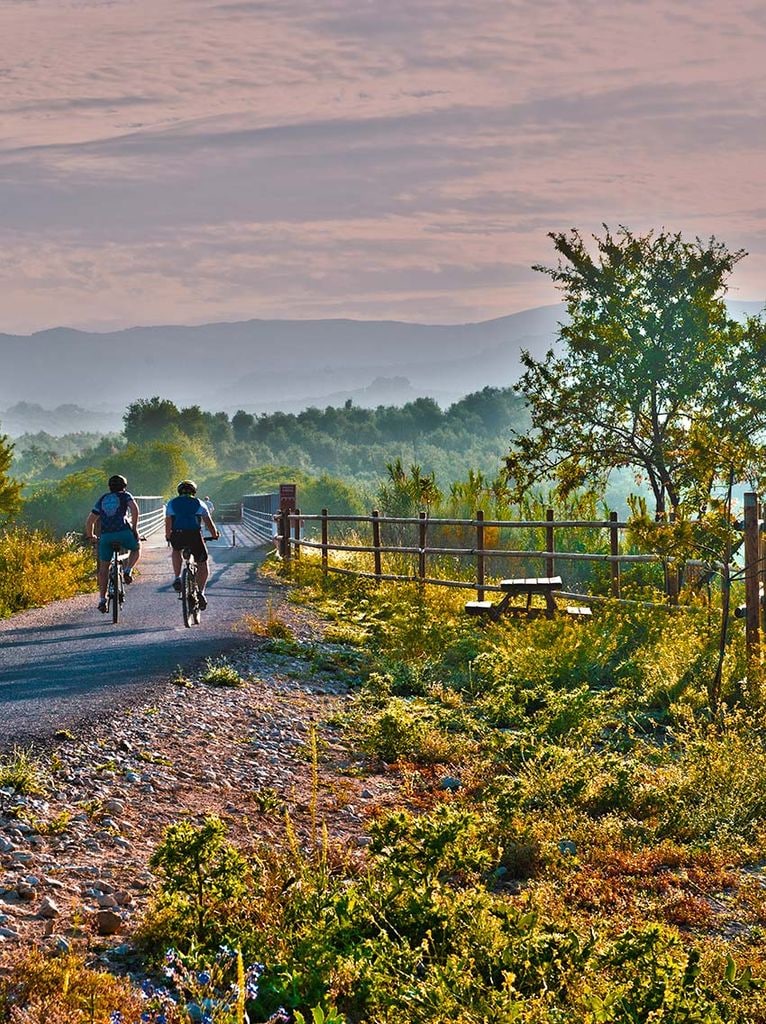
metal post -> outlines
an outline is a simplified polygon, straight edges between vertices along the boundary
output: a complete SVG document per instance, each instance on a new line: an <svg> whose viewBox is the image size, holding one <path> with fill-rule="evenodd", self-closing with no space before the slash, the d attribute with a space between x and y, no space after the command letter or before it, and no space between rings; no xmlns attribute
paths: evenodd
<svg viewBox="0 0 766 1024"><path fill-rule="evenodd" d="M477 600L482 601L486 598L484 589L485 577L484 533L484 511L480 509L476 511L476 521L477 519L476 532L477 566Z"/></svg>
<svg viewBox="0 0 766 1024"><path fill-rule="evenodd" d="M554 553L554 527L549 524L546 528L546 550L550 553ZM546 559L546 575L550 578L555 575L555 560L552 556ZM546 510L546 522L552 523L554 519L554 511L551 507Z"/></svg>
<svg viewBox="0 0 766 1024"><path fill-rule="evenodd" d="M374 555L374 573L377 581L380 582L380 578L382 574L381 549L381 536L380 527L379 510L372 510L372 528Z"/></svg>
<svg viewBox="0 0 766 1024"><path fill-rule="evenodd" d="M419 512L419 536L418 575L421 582L425 580L426 574L426 556L425 551L427 540L427 514L424 510Z"/></svg>
<svg viewBox="0 0 766 1024"><path fill-rule="evenodd" d="M328 523L327 519L328 513L328 509L324 508L321 511L322 520L321 523L321 538L322 548L321 552L322 570L323 574L327 576L328 566Z"/></svg>
<svg viewBox="0 0 766 1024"><path fill-rule="evenodd" d="M610 552L614 559L619 553L619 533L617 525L618 517L616 510L610 513ZM620 564L615 560L610 563L611 567L611 591L612 597L619 599L621 595Z"/></svg>

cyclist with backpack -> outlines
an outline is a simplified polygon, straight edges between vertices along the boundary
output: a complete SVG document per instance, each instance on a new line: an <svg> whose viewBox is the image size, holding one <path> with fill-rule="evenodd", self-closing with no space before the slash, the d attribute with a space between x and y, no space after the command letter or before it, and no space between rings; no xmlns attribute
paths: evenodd
<svg viewBox="0 0 766 1024"><path fill-rule="evenodd" d="M125 584L131 584L133 569L140 557L140 543L138 537L139 510L136 501L128 491L126 478L120 475L114 475L108 479L109 490L97 500L86 520L85 533L87 540L98 542L98 580L100 596L98 610L105 614L107 609L106 596L109 568L114 543L118 543L130 552L127 565L123 573Z"/></svg>
<svg viewBox="0 0 766 1024"><path fill-rule="evenodd" d="M208 506L196 497L197 485L193 480L183 480L177 487L178 496L167 503L165 525L166 539L172 547L172 563L174 574L173 588L180 593L181 587L181 572L182 552L185 547L190 549L197 564L197 582L199 589L200 609L205 610L207 606L205 587L209 574L207 562L208 554L201 528L203 522L213 538L218 539L220 535L212 519Z"/></svg>

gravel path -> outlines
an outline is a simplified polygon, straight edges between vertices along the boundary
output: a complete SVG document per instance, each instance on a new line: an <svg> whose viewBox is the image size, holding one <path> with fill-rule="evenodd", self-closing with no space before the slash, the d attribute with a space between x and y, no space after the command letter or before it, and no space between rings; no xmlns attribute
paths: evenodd
<svg viewBox="0 0 766 1024"><path fill-rule="evenodd" d="M217 814L225 821L233 839L245 849L254 844L278 845L283 841L286 811L302 844L318 840L314 821L326 826L332 839L360 856L369 839L366 832L369 813L392 798L388 778L358 777L362 762L348 747L333 719L344 706L347 689L330 675L315 672L309 660L269 652L269 645L251 634L229 658L243 681L239 687L219 688L193 680L181 685L167 681L155 690L152 701L122 709L65 738L39 757L39 770L50 774L45 796L20 796L0 788L0 969L19 943L42 942L59 951L78 944L92 953L100 935L109 947L101 956L106 963L132 953L128 941L155 885L148 861L166 826L182 817L200 821L205 814ZM317 643L315 627L288 608L289 625L300 642ZM315 728L319 755L315 782L310 736Z"/></svg>
<svg viewBox="0 0 766 1024"><path fill-rule="evenodd" d="M271 603L278 604L280 591L258 577L257 566L265 556L263 551L231 546L231 533L225 527L220 541L211 543L211 577L208 585L209 607L200 626L187 629L182 625L179 596L173 591L169 553L162 539L145 544L135 583L127 591L123 617L116 626L96 609L97 595L86 595L22 613L0 623L0 750L14 743L47 739L57 730L97 720L148 695L181 663L188 665L203 657L222 654L243 643L242 619L247 614L265 616Z"/></svg>

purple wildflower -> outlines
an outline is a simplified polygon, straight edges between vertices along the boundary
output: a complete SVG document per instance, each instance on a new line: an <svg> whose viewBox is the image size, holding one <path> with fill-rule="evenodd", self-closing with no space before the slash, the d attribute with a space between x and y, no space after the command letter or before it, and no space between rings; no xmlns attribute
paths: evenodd
<svg viewBox="0 0 766 1024"><path fill-rule="evenodd" d="M209 972L205 971L202 971L197 974L197 980L200 985L205 986L209 985L211 981L211 976Z"/></svg>

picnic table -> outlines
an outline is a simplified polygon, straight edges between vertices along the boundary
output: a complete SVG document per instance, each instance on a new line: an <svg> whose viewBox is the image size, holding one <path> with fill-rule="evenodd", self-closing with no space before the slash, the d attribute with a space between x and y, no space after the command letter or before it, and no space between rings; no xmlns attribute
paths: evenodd
<svg viewBox="0 0 766 1024"><path fill-rule="evenodd" d="M499 602L485 601L474 601L466 603L465 609L468 614L485 615L496 621L506 610L512 614L522 614L532 618L543 610L532 607L532 599L537 594L545 598L545 614L549 619L554 616L556 609L555 593L563 588L561 576L553 577L533 577L506 579L501 581L499 585L504 594ZM511 599L516 596L525 596L527 602L523 605L511 604Z"/></svg>
<svg viewBox="0 0 766 1024"><path fill-rule="evenodd" d="M505 579L500 582L500 588L504 595L499 602L485 601L472 601L466 603L465 610L469 615L486 616L495 621L505 612L530 618L543 614L548 618L553 618L557 610L556 594L562 590L562 579L559 575L552 577L534 577ZM590 608L568 608L565 613L577 618L590 617ZM535 595L541 595L545 601L545 609L533 607L532 600ZM526 601L524 605L511 604L511 599L516 596L526 596Z"/></svg>

